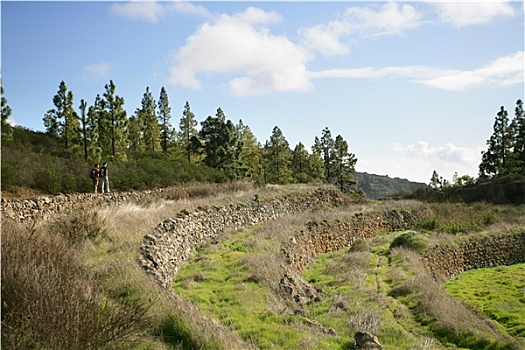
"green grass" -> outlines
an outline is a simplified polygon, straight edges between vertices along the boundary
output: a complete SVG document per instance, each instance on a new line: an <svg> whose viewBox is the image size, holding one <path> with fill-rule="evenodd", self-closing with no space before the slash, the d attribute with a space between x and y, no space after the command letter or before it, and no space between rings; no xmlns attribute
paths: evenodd
<svg viewBox="0 0 525 350"><path fill-rule="evenodd" d="M208 316L214 318L222 325L232 330L248 343L255 343L260 349L281 348L300 348L302 340L308 337L308 331L298 329L297 324L301 322L300 318L286 313L281 314L272 309L268 303L271 299L266 289L257 282L250 278L251 274L250 269L244 264L243 259L251 251L254 229L233 235L227 240L216 245L209 245L205 251L199 253L180 269L173 284L173 288L179 295L197 305L202 312Z"/></svg>
<svg viewBox="0 0 525 350"><path fill-rule="evenodd" d="M511 335L525 340L525 263L508 266L504 266L474 270L466 272L446 283L445 288L452 295L479 313L486 315L496 322Z"/></svg>

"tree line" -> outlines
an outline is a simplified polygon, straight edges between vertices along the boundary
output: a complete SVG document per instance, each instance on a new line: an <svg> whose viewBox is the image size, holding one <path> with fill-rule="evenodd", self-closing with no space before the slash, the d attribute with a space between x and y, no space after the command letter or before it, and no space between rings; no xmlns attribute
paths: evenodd
<svg viewBox="0 0 525 350"><path fill-rule="evenodd" d="M525 176L525 113L523 107L523 101L518 98L514 112L514 117L510 121L508 113L504 106L501 106L495 117L492 134L486 143L487 149L481 152L481 162L479 166L478 180L468 175L459 176L456 171L451 182L438 175L437 171L434 171L430 180L430 187L437 190L453 187L463 186L485 181L492 179L500 179L506 177L518 177Z"/></svg>
<svg viewBox="0 0 525 350"><path fill-rule="evenodd" d="M191 109L189 102L185 103L177 128L172 125L172 113L166 88L162 87L157 101L147 86L140 105L129 118L124 107L125 99L117 94L115 82L111 81L104 86L104 92L96 96L92 106L82 99L76 111L73 92L67 88L66 82L62 81L56 94L52 99L54 107L45 113L43 119L46 134L58 140L65 152L88 163L98 163L104 160L123 162L146 157L163 157L192 164L199 164L220 171L228 181L249 179L263 183L287 184L292 183L325 182L334 184L344 192L354 183L353 176L357 159L349 150L348 144L340 134L334 138L327 126L322 130L320 138L316 136L310 151L301 141L292 149L278 125L274 127L269 139L262 143L257 141L249 126L241 120L235 123L228 119L220 106L214 116L209 116L199 123ZM4 105L8 109L6 100L2 97L2 123L4 127Z"/></svg>

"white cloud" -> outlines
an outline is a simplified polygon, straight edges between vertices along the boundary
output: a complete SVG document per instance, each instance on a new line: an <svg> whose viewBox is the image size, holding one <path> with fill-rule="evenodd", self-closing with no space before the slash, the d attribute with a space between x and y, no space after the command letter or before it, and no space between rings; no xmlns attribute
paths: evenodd
<svg viewBox="0 0 525 350"><path fill-rule="evenodd" d="M401 5L394 2L389 2L377 9L372 9L368 7L349 7L342 17L326 24L320 24L313 27L304 28L299 31L303 37L303 45L314 51L318 51L327 56L346 54L350 50L348 42L343 42L346 38L358 35L398 35L409 29L417 28L420 24L421 16L412 5L405 4Z"/></svg>
<svg viewBox="0 0 525 350"><path fill-rule="evenodd" d="M460 91L479 86L490 86L503 87L518 84L523 84L524 80L524 52L521 51L512 56L506 56L498 58L490 62L484 67L472 70L457 70L445 72L434 78L421 80L420 82L428 86L444 90L453 91Z"/></svg>
<svg viewBox="0 0 525 350"><path fill-rule="evenodd" d="M113 67L109 64L104 62L100 62L102 63L90 64L84 68L83 77L87 80L93 81L105 78L108 76L112 68Z"/></svg>
<svg viewBox="0 0 525 350"><path fill-rule="evenodd" d="M516 13L508 1L498 0L487 1L471 0L461 0L463 1L443 2L432 2L439 12L441 20L446 23L450 23L458 27L473 25L485 24L500 16L512 16Z"/></svg>
<svg viewBox="0 0 525 350"><path fill-rule="evenodd" d="M520 51L513 55L501 57L489 62L486 66L472 70L464 70L448 69L420 66L394 66L378 68L374 67L367 67L344 69L334 69L322 71L310 72L310 78L343 78L366 79L409 78L418 83L426 85L433 88L450 91L460 91L476 87L488 86L493 87L504 87L519 84L524 82L524 52Z"/></svg>
<svg viewBox="0 0 525 350"><path fill-rule="evenodd" d="M120 3L116 3L112 5L111 9L113 13L126 17L136 19L140 19L148 21L155 22L164 17L166 10L165 6L155 1L130 1L132 2Z"/></svg>
<svg viewBox="0 0 525 350"><path fill-rule="evenodd" d="M204 73L238 74L228 82L228 88L231 93L238 96L276 91L305 91L311 87L306 66L309 57L306 52L283 36L272 35L266 26L281 21L281 16L276 13L250 7L246 11L232 15L223 14L214 21L205 23L193 34L187 39L186 44L173 54L174 65L171 69L170 82L195 89L201 88L201 84L196 75Z"/></svg>
<svg viewBox="0 0 525 350"><path fill-rule="evenodd" d="M415 144L402 145L401 143L394 143L393 150L396 154L396 162L400 171L404 168L405 173L409 171L414 173L420 181L428 182L434 170L440 175L450 180L456 171L460 175L468 175L476 177L478 173L478 167L481 160L481 155L482 147L472 148L462 147L449 143L437 146L430 146L428 142L420 141Z"/></svg>
<svg viewBox="0 0 525 350"><path fill-rule="evenodd" d="M111 11L115 14L133 19L138 19L148 21L154 23L164 18L169 12L173 12L185 14L191 14L200 16L205 18L210 16L210 13L203 6L197 5L187 1L163 2L138 0L139 1L133 1L122 3L116 3L111 6Z"/></svg>

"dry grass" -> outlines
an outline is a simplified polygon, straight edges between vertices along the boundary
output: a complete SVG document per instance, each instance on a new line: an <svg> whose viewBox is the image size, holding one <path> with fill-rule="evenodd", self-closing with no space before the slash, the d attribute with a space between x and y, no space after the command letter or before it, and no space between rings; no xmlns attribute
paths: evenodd
<svg viewBox="0 0 525 350"><path fill-rule="evenodd" d="M128 203L92 212L76 212L51 224L32 227L4 223L2 229L2 345L7 349L34 348L58 349L133 348L160 349L228 349L251 348L255 346L242 340L235 332L219 326L215 321L204 316L199 309L170 292L161 289L145 274L137 263L140 245L145 234L149 233L161 222L185 210L190 212L215 205L222 206L243 201L260 200L307 190L309 186L276 186L256 188L249 184L204 185L195 184L173 190L168 201L154 198L139 204ZM251 272L250 279L270 290L266 295L269 312L280 314L290 311L290 302L280 295L278 284L285 270L280 249L311 220L346 221L358 212L379 211L395 208L409 211L418 209L443 221L454 212L453 220L473 220L477 223L487 222L486 231L514 231L525 226L524 207L497 207L493 218L486 216L492 210L482 204L441 209L414 201L398 201L354 205L329 211L319 210L273 220L257 227L244 243L252 253L245 256L242 262ZM393 249L391 265L399 264L388 276L393 287L390 295L406 299L412 313L424 323L430 325L440 332L458 336L468 334L491 337L503 342L507 340L483 320L445 293L442 287L430 279L416 254L402 249ZM356 251L344 252L339 260L327 265L326 271L338 272L338 283L353 285L356 292L366 292L369 288L366 275L371 255L370 246L363 245ZM384 327L382 307L354 310L354 300L347 295L337 294L328 310L329 314L351 313L350 328L374 332ZM418 349L432 349L433 338L420 338ZM450 240L454 235L435 232L436 240ZM304 347L311 348L315 342L314 338L304 338ZM407 308L398 313L410 313ZM378 240L373 244L387 244ZM194 278L207 278L201 274Z"/></svg>
<svg viewBox="0 0 525 350"><path fill-rule="evenodd" d="M508 349L517 349L518 347L511 338L500 333L496 327L485 318L477 314L455 299L446 292L442 285L430 277L416 253L405 249L395 248L391 254L403 262L404 267L409 270L408 274L414 277L408 278L405 274L400 281L393 281L395 287L390 291L390 295L404 300L410 307L416 319L420 324L427 325L438 338L469 348L483 348L494 342L502 345L508 342Z"/></svg>
<svg viewBox="0 0 525 350"><path fill-rule="evenodd" d="M2 223L2 286L2 346L7 349L35 348L58 349L87 349L133 347L141 337L140 325L147 307L143 304L117 303L105 297L90 273L83 269L78 252L78 241L75 246L62 236L52 233L44 226L30 228L10 223Z"/></svg>

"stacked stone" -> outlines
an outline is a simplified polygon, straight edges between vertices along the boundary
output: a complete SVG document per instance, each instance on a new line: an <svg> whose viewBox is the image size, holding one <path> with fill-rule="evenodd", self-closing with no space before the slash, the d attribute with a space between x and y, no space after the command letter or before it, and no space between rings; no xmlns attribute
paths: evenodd
<svg viewBox="0 0 525 350"><path fill-rule="evenodd" d="M151 234L147 235L140 249L141 254L140 263L143 268L154 277L159 284L165 288L169 287L173 276L177 273L179 267L189 256L194 248L208 241L217 240L223 232L244 227L286 215L302 212L320 205L342 204L342 196L339 191L327 190L317 190L313 193L299 194L293 194L278 198L262 201L253 201L246 203L239 203L221 207L215 206L208 209L192 213L185 212L178 215L178 217L169 219L158 225Z"/></svg>
<svg viewBox="0 0 525 350"><path fill-rule="evenodd" d="M452 247L448 245L436 246L431 248L424 253L422 257L428 269L436 279L446 278L450 278L468 270L505 265L510 265L525 262L525 232L520 233L504 234L497 234L480 238L473 238L463 243L456 247Z"/></svg>

